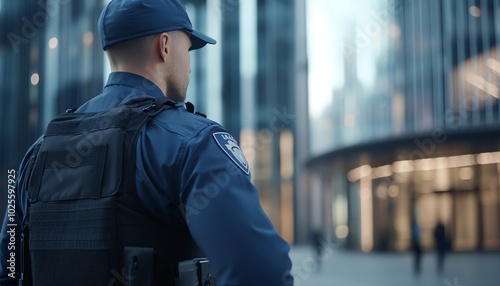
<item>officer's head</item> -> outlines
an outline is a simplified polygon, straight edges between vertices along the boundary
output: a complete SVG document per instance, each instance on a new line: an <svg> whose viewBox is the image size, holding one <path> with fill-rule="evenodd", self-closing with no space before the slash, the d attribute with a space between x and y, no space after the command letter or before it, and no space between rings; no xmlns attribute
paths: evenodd
<svg viewBox="0 0 500 286"><path fill-rule="evenodd" d="M98 24L102 47L107 52L112 71L124 71L133 72L145 76L157 84L169 98L178 101L184 101L189 78L190 68L190 60L188 51L204 47L207 43L215 44L215 40L193 29L189 18L184 8L178 0L112 0L102 11Z"/></svg>

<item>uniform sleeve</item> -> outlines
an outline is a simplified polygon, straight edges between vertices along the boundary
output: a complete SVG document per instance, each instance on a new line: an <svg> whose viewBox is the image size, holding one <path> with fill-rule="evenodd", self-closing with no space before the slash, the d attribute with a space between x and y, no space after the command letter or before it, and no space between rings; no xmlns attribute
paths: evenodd
<svg viewBox="0 0 500 286"><path fill-rule="evenodd" d="M29 150L25 156L18 171L14 173L9 171L9 174L15 174L15 190L14 197L7 189L8 203L9 205L13 204L14 207L7 207L3 221L0 237L0 266L0 285L18 285L18 281L20 277L21 243L22 224L24 217L27 196L26 192L25 183L27 175L27 168L33 152L33 145Z"/></svg>
<svg viewBox="0 0 500 286"><path fill-rule="evenodd" d="M220 127L210 127L188 142L184 155L184 163L180 175L181 195L180 200L184 204L186 220L193 237L211 262L218 285L254 286L259 285L293 285L293 279L290 274L291 262L288 254L290 246L279 236L260 205L257 191L250 181L248 165L234 139Z"/></svg>

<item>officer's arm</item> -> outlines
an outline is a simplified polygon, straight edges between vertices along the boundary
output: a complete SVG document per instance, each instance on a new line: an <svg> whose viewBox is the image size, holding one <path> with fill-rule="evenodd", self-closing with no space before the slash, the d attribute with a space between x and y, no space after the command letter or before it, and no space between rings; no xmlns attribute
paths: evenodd
<svg viewBox="0 0 500 286"><path fill-rule="evenodd" d="M243 162L230 154L238 156L238 148L234 154L229 150L231 144L224 135L225 131L218 127L211 127L201 133L187 144L184 156L185 163L180 173L181 185L181 202L185 203L186 219L190 230L195 240L210 260L219 285L237 285L241 286L250 285L293 285L292 279L290 274L291 262L288 255L289 246L277 233L260 205L257 191L250 181L250 176L246 173L247 169Z"/></svg>
<svg viewBox="0 0 500 286"><path fill-rule="evenodd" d="M14 197L10 191L10 187L8 187L7 194L7 207L0 236L0 266L0 285L18 285L18 281L21 273L20 264L21 257L20 255L22 223L26 204L26 191L24 182L26 181L28 163L31 157L33 150L32 146L25 156L18 171L9 171L10 176L15 175L16 185Z"/></svg>

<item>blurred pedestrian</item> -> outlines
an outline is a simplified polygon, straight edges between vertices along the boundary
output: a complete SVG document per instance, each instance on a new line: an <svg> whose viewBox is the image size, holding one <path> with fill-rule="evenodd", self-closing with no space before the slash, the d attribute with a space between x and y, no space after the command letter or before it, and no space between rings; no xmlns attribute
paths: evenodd
<svg viewBox="0 0 500 286"><path fill-rule="evenodd" d="M415 276L420 274L421 266L421 258L422 252L420 240L420 228L418 224L419 223L414 222L413 224L412 235L412 248L414 255L414 272Z"/></svg>
<svg viewBox="0 0 500 286"><path fill-rule="evenodd" d="M437 259L437 270L440 275L443 271L444 265L444 261L447 248L447 238L446 234L445 227L442 221L438 221L434 230L434 236L436 245Z"/></svg>
<svg viewBox="0 0 500 286"><path fill-rule="evenodd" d="M319 266L323 252L323 236L321 231L319 230L315 231L314 231L312 235L313 243L314 254L315 258L318 262L318 266Z"/></svg>

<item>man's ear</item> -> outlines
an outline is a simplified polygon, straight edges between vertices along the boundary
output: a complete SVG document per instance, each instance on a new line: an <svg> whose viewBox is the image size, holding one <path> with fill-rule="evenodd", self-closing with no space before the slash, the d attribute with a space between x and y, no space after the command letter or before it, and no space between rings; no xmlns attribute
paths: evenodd
<svg viewBox="0 0 500 286"><path fill-rule="evenodd" d="M158 44L158 49L160 57L165 62L170 52L171 39L169 34L165 32L160 34L157 44Z"/></svg>

